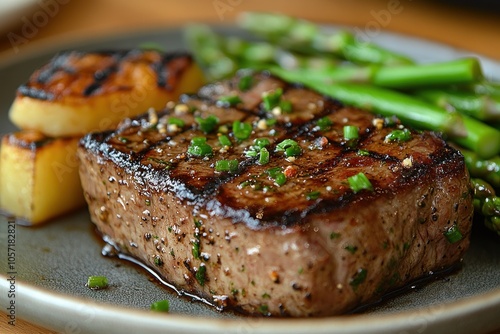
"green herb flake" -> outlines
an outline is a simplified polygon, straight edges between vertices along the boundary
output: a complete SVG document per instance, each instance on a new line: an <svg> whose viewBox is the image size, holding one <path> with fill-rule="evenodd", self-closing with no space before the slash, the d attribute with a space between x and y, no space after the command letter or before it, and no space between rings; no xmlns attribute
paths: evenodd
<svg viewBox="0 0 500 334"><path fill-rule="evenodd" d="M362 156L369 156L370 154L370 152L366 150L360 149L357 151L357 155Z"/></svg>
<svg viewBox="0 0 500 334"><path fill-rule="evenodd" d="M191 155L197 157L208 157L213 155L213 151L211 146L206 143L206 138L204 137L196 137L191 140L191 142L187 152Z"/></svg>
<svg viewBox="0 0 500 334"><path fill-rule="evenodd" d="M452 243L452 244L462 240L463 237L461 233L456 224L454 224L450 227L443 233L446 238L448 242Z"/></svg>
<svg viewBox="0 0 500 334"><path fill-rule="evenodd" d="M354 290L355 292L358 287L361 284L366 280L367 274L367 270L361 267L351 279L349 283Z"/></svg>
<svg viewBox="0 0 500 334"><path fill-rule="evenodd" d="M402 130L394 130L386 136L384 141L387 142L391 142L395 141L400 142L404 142L408 141L412 138L410 130L406 128Z"/></svg>
<svg viewBox="0 0 500 334"><path fill-rule="evenodd" d="M250 75L245 75L240 78L238 83L238 87L240 91L246 91L250 89L252 87L253 83L253 77Z"/></svg>
<svg viewBox="0 0 500 334"><path fill-rule="evenodd" d="M179 118L174 117L170 117L168 120L168 124L171 125L175 125L181 128L183 128L185 125L185 121Z"/></svg>
<svg viewBox="0 0 500 334"><path fill-rule="evenodd" d="M297 142L291 139L285 139L277 145L275 151L277 152L284 151L286 157L294 157L299 155L303 152L301 148Z"/></svg>
<svg viewBox="0 0 500 334"><path fill-rule="evenodd" d="M319 191L313 191L311 192L306 194L306 199L309 200L315 200L319 198L321 194L321 192Z"/></svg>
<svg viewBox="0 0 500 334"><path fill-rule="evenodd" d="M264 165L268 163L269 163L270 157L269 151L264 147L265 148L261 148L259 154L259 158L258 162L260 165Z"/></svg>
<svg viewBox="0 0 500 334"><path fill-rule="evenodd" d="M237 105L242 102L241 98L237 95L230 95L228 96L224 96L220 97L217 101L217 104L224 107L232 107Z"/></svg>
<svg viewBox="0 0 500 334"><path fill-rule="evenodd" d="M321 118L316 121L316 126L320 129L318 130L324 131L329 130L333 123L327 116Z"/></svg>
<svg viewBox="0 0 500 334"><path fill-rule="evenodd" d="M331 232L330 237L331 240L335 239L340 238L341 234L336 232Z"/></svg>
<svg viewBox="0 0 500 334"><path fill-rule="evenodd" d="M201 286L204 286L206 278L206 266L202 263L196 272L195 277L198 282Z"/></svg>
<svg viewBox="0 0 500 334"><path fill-rule="evenodd" d="M358 247L356 246L348 245L343 248L352 254L355 254L358 249Z"/></svg>
<svg viewBox="0 0 500 334"><path fill-rule="evenodd" d="M108 280L106 276L90 276L88 278L86 286L91 289L94 290L104 289L108 287Z"/></svg>
<svg viewBox="0 0 500 334"><path fill-rule="evenodd" d="M258 308L258 310L261 314L266 315L269 313L269 308L267 304L261 304Z"/></svg>
<svg viewBox="0 0 500 334"><path fill-rule="evenodd" d="M238 160L234 159L232 160L220 160L216 161L215 168L216 172L226 172L233 173L237 172L239 164Z"/></svg>
<svg viewBox="0 0 500 334"><path fill-rule="evenodd" d="M347 140L355 140L359 138L359 128L356 126L347 125L343 127L344 139Z"/></svg>
<svg viewBox="0 0 500 334"><path fill-rule="evenodd" d="M197 240L193 242L192 250L192 254L195 259L199 259L200 257L201 252L200 251L200 242L201 241Z"/></svg>
<svg viewBox="0 0 500 334"><path fill-rule="evenodd" d="M159 267L161 267L164 263L161 257L157 255L158 256L155 256L154 260L154 264Z"/></svg>
<svg viewBox="0 0 500 334"><path fill-rule="evenodd" d="M277 119L273 118L268 118L270 119L266 119L266 125L269 126L273 126L277 123Z"/></svg>
<svg viewBox="0 0 500 334"><path fill-rule="evenodd" d="M232 146L232 143L228 136L224 135L220 135L218 138L219 142L222 146L228 146L228 147Z"/></svg>
<svg viewBox="0 0 500 334"><path fill-rule="evenodd" d="M266 292L262 294L262 298L265 299L269 299L272 297Z"/></svg>
<svg viewBox="0 0 500 334"><path fill-rule="evenodd" d="M232 130L235 138L237 138L240 142L249 138L253 130L252 125L244 122L238 121L234 121L232 126Z"/></svg>
<svg viewBox="0 0 500 334"><path fill-rule="evenodd" d="M282 88L277 88L277 89L273 91L265 92L262 95L262 100L264 108L267 111L272 111L275 107L279 106L279 105L283 92Z"/></svg>
<svg viewBox="0 0 500 334"><path fill-rule="evenodd" d="M195 117L195 121L199 124L199 128L206 134L211 133L215 130L219 122L219 119L212 115L210 115L205 118L199 117Z"/></svg>
<svg viewBox="0 0 500 334"><path fill-rule="evenodd" d="M373 191L373 186L369 180L364 173L360 172L360 173L350 177L347 179L351 189L356 193L364 189L367 190Z"/></svg>
<svg viewBox="0 0 500 334"><path fill-rule="evenodd" d="M162 301L158 301L151 304L150 308L152 311L161 312L169 312L170 308L170 305L168 300L160 300Z"/></svg>
<svg viewBox="0 0 500 334"><path fill-rule="evenodd" d="M284 113L288 114L292 113L293 107L291 101L286 100L282 100L279 102L279 106L283 114Z"/></svg>
<svg viewBox="0 0 500 334"><path fill-rule="evenodd" d="M118 137L118 139L120 142L125 144L129 142L129 139L125 137Z"/></svg>

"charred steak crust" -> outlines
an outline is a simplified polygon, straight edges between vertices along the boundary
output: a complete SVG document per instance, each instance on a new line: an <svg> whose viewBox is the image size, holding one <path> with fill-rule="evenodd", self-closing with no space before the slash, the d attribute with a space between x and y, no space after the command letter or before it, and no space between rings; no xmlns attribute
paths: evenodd
<svg viewBox="0 0 500 334"><path fill-rule="evenodd" d="M283 316L325 316L343 313L430 272L448 267L459 261L468 247L472 216L471 191L463 157L434 133L409 130L411 135L408 141L388 141L385 136L403 126L325 98L309 90L285 83L264 73L254 74L252 88L242 91L237 87L241 77L203 87L197 95L184 95L178 104L169 104L165 110L122 122L116 131L90 134L82 139L78 154L81 161L81 176L92 219L102 234L110 237L121 249L147 263L178 288L201 296L217 305L234 307L244 313ZM262 98L263 92L274 92L283 90L281 99L292 103L291 112L275 108L267 110ZM187 153L194 137L203 137L213 150L212 156L200 157ZM346 179L363 171L374 188L354 193ZM264 165L255 154L255 138L267 138L270 160ZM293 139L300 148L300 155L287 157L275 147L286 139ZM249 139L236 140L232 126L237 121L253 126ZM358 127L360 136L355 142L344 139L343 128L346 124ZM215 165L221 159L239 161L231 171L216 172ZM218 117L216 129L207 133L199 123L211 115ZM458 229L464 238L451 244L444 235L451 228ZM237 93L240 98L236 106L221 102L222 98ZM278 185L270 170L284 175L287 181ZM231 147L219 144L221 134L231 140Z"/></svg>

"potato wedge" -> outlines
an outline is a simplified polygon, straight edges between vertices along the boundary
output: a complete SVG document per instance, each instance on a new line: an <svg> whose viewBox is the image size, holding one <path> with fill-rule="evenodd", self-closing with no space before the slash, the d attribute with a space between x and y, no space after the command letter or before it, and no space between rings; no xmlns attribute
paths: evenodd
<svg viewBox="0 0 500 334"><path fill-rule="evenodd" d="M17 94L9 113L11 121L21 129L37 130L48 136L54 137L67 136L80 136L89 132L111 129L122 119L144 113L151 107L158 109L163 108L168 101L175 100L181 93L195 91L204 83L203 74L190 56L185 54L163 54L156 51L129 50L112 52L88 53L71 51L57 55L47 64L32 74L28 82L18 88Z"/></svg>
<svg viewBox="0 0 500 334"><path fill-rule="evenodd" d="M78 162L75 155L79 137L53 139L35 131L23 131L6 135L2 139L0 151L0 209L7 214L15 216L20 223L34 225L39 224L56 217L84 206L85 202L78 172Z"/></svg>

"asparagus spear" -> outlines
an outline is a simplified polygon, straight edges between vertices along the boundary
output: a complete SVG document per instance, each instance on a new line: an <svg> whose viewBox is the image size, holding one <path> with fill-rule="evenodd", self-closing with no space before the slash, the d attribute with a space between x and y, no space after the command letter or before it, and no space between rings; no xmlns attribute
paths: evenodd
<svg viewBox="0 0 500 334"><path fill-rule="evenodd" d="M284 70L278 67L271 67L270 72L288 81L301 83L326 95L337 99L346 104L357 106L387 116L396 115L404 123L419 128L442 132L455 142L475 152L478 156L486 159L496 156L500 151L500 131L467 116L454 113L449 113L438 107L399 92L371 86L348 83L337 83L333 85L306 77L299 71Z"/></svg>
<svg viewBox="0 0 500 334"><path fill-rule="evenodd" d="M279 14L267 13L247 12L239 17L239 22L240 26L262 37L271 42L279 45L284 48L307 53L324 53L333 54L337 56L356 63L366 64L366 63L391 65L398 64L408 64L413 63L408 57L392 52L372 43L359 41L353 34L347 31L329 32L311 22L294 18Z"/></svg>
<svg viewBox="0 0 500 334"><path fill-rule="evenodd" d="M465 159L466 165L470 173L471 177L480 178L486 181L492 185L495 189L500 189L500 156L496 156L490 159L480 159L477 154L469 150L463 148L459 148Z"/></svg>
<svg viewBox="0 0 500 334"><path fill-rule="evenodd" d="M500 96L477 94L471 92L451 89L424 89L414 92L417 96L425 100L441 107L447 110L455 110L462 113L483 121L500 121Z"/></svg>
<svg viewBox="0 0 500 334"><path fill-rule="evenodd" d="M221 46L218 37L208 26L202 25L191 25L185 29L185 38L190 48L194 54L196 60L202 69L203 69L208 80L214 80L226 77L234 73L238 68L238 64L221 50Z"/></svg>
<svg viewBox="0 0 500 334"><path fill-rule="evenodd" d="M496 196L496 194L492 186L483 180L474 178L471 178L471 182L473 186L474 192L474 197L473 201L476 212L481 213L484 217L484 222L485 226L491 230L496 232L500 237L500 197Z"/></svg>

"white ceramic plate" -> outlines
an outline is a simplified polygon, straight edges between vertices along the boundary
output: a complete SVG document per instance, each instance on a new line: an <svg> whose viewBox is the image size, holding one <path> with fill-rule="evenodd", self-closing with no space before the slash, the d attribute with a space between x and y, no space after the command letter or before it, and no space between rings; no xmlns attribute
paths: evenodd
<svg viewBox="0 0 500 334"><path fill-rule="evenodd" d="M116 259L104 258L100 254L103 245L94 232L87 213L83 210L39 228L15 227L15 262L16 316L61 332L82 333L131 333L164 331L171 333L311 333L479 333L500 329L500 240L492 234L477 226L473 231L471 248L465 257L462 268L458 272L407 292L357 314L317 319L278 319L241 317L230 313L219 313L207 306L181 298L159 285L138 267ZM0 66L0 134L15 129L8 121L7 112L17 86L27 79L31 72L43 64L61 47L56 46L34 53L22 54ZM183 47L180 29L139 33L133 36L116 36L97 41L63 45L65 49L91 50L134 47L145 42L158 42L173 51ZM422 62L452 59L468 54L449 47L404 36L389 34L378 34L374 40L387 47L406 53ZM7 249L7 218L0 216L0 302L4 313L11 299L7 295L10 288ZM111 283L110 289L93 291L84 286L89 275L106 275ZM170 299L171 311L168 315L148 312L148 308L154 300ZM487 76L500 78L500 64L482 58Z"/></svg>

